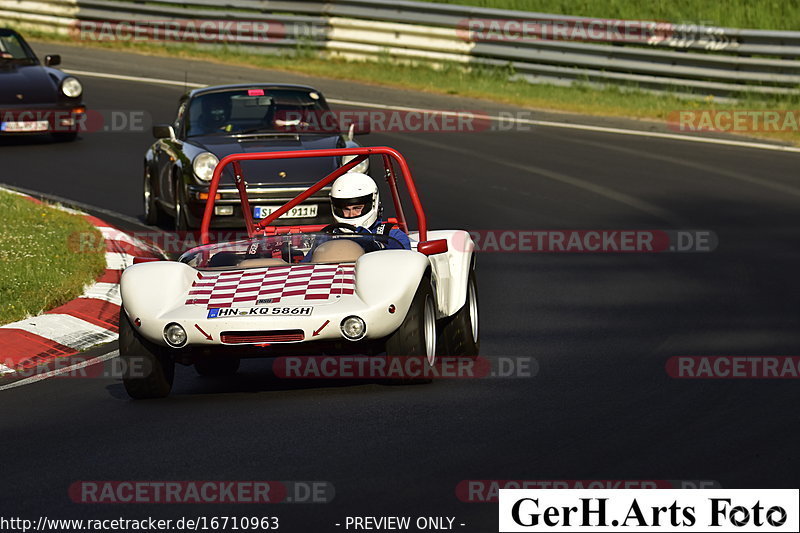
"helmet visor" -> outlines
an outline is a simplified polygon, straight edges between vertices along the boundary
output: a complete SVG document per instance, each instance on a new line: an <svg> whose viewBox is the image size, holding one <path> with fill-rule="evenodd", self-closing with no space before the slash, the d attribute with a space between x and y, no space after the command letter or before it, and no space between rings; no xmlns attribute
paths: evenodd
<svg viewBox="0 0 800 533"><path fill-rule="evenodd" d="M352 198L331 198L332 209L335 216L346 219L360 217L370 212L373 207L373 194L369 194L360 197ZM355 206L360 206L363 205L363 209L356 214L348 213L349 217L345 215L345 208Z"/></svg>

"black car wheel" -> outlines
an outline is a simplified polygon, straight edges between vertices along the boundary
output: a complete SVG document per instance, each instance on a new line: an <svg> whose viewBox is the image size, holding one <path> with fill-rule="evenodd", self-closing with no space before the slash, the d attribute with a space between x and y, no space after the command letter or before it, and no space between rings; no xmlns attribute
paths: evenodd
<svg viewBox="0 0 800 533"><path fill-rule="evenodd" d="M176 180L174 192L175 194L174 219L174 231L185 231L189 229L188 222L186 216L186 207L183 198L182 190L183 190L182 184L180 180Z"/></svg>
<svg viewBox="0 0 800 533"><path fill-rule="evenodd" d="M77 138L78 134L77 132L58 132L51 134L53 138L57 141L62 142L68 142L73 141Z"/></svg>
<svg viewBox="0 0 800 533"><path fill-rule="evenodd" d="M198 361L193 365L198 374L202 376L229 376L234 374L238 371L240 364L240 359L237 357L218 357L220 358L206 359Z"/></svg>
<svg viewBox="0 0 800 533"><path fill-rule="evenodd" d="M400 357L401 365L386 365L390 368L397 366L401 367L403 375L391 379L392 383L405 384L431 383L430 375L435 375L438 364L438 359L436 354L437 336L437 327L435 313L435 298L431 285L430 277L426 274L422 279L413 299L412 303L401 326L386 339L386 350L387 358Z"/></svg>
<svg viewBox="0 0 800 533"><path fill-rule="evenodd" d="M465 305L454 315L444 320L440 338L439 354L443 356L466 357L476 357L479 353L480 345L478 315L478 298L476 274L473 268L469 275Z"/></svg>
<svg viewBox="0 0 800 533"><path fill-rule="evenodd" d="M143 186L144 216L146 224L151 225L158 224L160 217L160 210L156 201L152 188L152 182L151 173L149 167L145 167L144 173Z"/></svg>
<svg viewBox="0 0 800 533"><path fill-rule="evenodd" d="M120 356L124 364L123 384L130 397L136 399L143 399L162 398L168 396L173 385L175 364L174 359L166 352L166 348L157 345L145 339L134 329L125 311L121 308L119 320L119 348Z"/></svg>

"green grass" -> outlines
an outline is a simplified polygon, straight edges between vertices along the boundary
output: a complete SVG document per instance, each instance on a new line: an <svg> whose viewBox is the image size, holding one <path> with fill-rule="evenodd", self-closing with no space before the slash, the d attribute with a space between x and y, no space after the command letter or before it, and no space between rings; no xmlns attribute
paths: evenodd
<svg viewBox="0 0 800 533"><path fill-rule="evenodd" d="M0 190L0 211L5 216L0 229L0 325L36 315L65 303L80 295L85 285L90 283L105 270L105 252L93 246L88 250L79 250L79 243L84 242L96 243L103 242L99 231L81 216L64 212L47 205L35 203L23 197Z"/></svg>
<svg viewBox="0 0 800 533"><path fill-rule="evenodd" d="M617 19L660 20L676 23L701 24L739 28L750 28L800 31L800 0L725 0L714 2L695 0L490 0L424 0L442 3L567 15Z"/></svg>
<svg viewBox="0 0 800 533"><path fill-rule="evenodd" d="M29 36L47 40L151 55L197 59L225 64L302 73L327 78L358 81L367 84L379 85L488 100L533 109L601 116L615 116L657 121L665 121L671 112L685 110L765 110L796 111L800 105L800 95L770 98L756 95L743 96L738 103L721 103L712 97L691 100L670 94L651 94L631 88L625 90L614 85L600 90L581 85L562 87L509 80L509 69L479 69L465 70L460 64L438 69L422 66L398 65L387 61L355 62L317 57L311 50L301 49L285 55L252 54L235 48L201 49L184 45L160 45L130 41L108 42L74 41L68 37L26 32ZM753 136L798 143L798 132L769 132L749 134Z"/></svg>

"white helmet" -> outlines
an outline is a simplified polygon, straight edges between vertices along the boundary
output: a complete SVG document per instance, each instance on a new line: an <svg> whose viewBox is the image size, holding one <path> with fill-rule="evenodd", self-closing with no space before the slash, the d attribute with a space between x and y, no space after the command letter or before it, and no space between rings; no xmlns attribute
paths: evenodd
<svg viewBox="0 0 800 533"><path fill-rule="evenodd" d="M380 205L378 187L372 178L366 174L355 172L348 172L336 179L333 184L330 193L331 205L334 218L337 222L367 228L371 227L378 219ZM346 218L343 211L345 207L363 203L364 207L360 215L350 218Z"/></svg>

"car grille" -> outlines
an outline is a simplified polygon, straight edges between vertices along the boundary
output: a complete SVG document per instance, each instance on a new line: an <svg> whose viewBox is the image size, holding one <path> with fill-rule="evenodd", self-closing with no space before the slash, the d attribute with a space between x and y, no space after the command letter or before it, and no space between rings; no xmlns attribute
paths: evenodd
<svg viewBox="0 0 800 533"><path fill-rule="evenodd" d="M303 330L297 329L295 330L254 331L251 331L222 332L220 337L223 344L255 344L268 343L291 342L298 342L304 340L304 334Z"/></svg>

